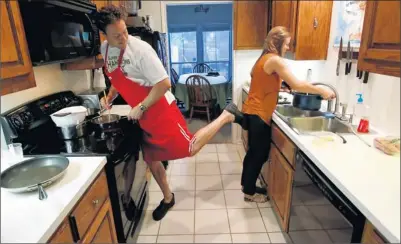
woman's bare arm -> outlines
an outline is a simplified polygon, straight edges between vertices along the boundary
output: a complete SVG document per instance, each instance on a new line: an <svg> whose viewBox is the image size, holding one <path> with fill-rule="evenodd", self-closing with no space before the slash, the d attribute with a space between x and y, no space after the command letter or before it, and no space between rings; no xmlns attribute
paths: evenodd
<svg viewBox="0 0 401 244"><path fill-rule="evenodd" d="M281 57L275 56L266 61L264 65L264 70L267 74L276 73L280 76L281 79L285 80L292 89L301 92L316 94L321 95L325 99L331 99L335 96L333 92L324 88L317 86L313 85L306 81L302 81L296 78L289 69Z"/></svg>

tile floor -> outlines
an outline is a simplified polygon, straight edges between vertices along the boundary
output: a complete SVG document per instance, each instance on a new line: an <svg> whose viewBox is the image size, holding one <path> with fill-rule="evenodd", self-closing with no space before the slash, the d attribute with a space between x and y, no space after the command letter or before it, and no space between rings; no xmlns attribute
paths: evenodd
<svg viewBox="0 0 401 244"><path fill-rule="evenodd" d="M138 228L137 243L284 243L289 241L288 236L280 232L280 228L269 203L259 205L255 203L244 202L240 187L240 175L242 168L242 160L245 154L241 145L227 144L208 144L196 157L178 160L171 162L167 171L169 183L176 196L176 204L163 220L157 222L152 219L152 212L158 205L162 198L162 194L155 181L151 180L149 188L149 198L144 217Z"/></svg>
<svg viewBox="0 0 401 244"><path fill-rule="evenodd" d="M350 239L350 230L341 218L337 219L330 213L336 210L323 199L319 198L314 189L305 187L293 192L292 219L290 223L290 234L281 232L277 219L269 202L262 204L243 202L243 195L240 189L240 176L242 169L242 160L245 154L242 145L226 144L208 144L199 154L192 158L181 159L170 162L167 172L170 185L175 194L176 204L163 220L157 222L152 219L152 212L159 204L163 196L155 180L151 179L149 186L149 195L144 216L138 227L137 235L133 240L138 243L313 243L328 243L335 242L344 243ZM294 184L300 184L306 180L301 176L295 176ZM317 219L323 220L320 224Z"/></svg>

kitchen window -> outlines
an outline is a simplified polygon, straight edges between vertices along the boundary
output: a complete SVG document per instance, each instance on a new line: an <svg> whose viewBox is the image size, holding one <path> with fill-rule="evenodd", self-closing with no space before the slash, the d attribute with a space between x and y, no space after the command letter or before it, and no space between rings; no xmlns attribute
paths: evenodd
<svg viewBox="0 0 401 244"><path fill-rule="evenodd" d="M231 26L227 25L223 26L212 26L201 26L195 27L191 30L179 27L169 28L170 58L171 67L174 68L179 75L183 74L192 73L193 67L198 63L205 63L210 66L213 70L218 72L223 75L228 79L231 77L232 68L232 47Z"/></svg>

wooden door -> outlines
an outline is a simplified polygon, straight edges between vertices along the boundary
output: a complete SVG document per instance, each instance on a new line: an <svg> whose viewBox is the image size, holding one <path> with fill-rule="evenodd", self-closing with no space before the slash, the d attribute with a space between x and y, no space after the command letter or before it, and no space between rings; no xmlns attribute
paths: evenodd
<svg viewBox="0 0 401 244"><path fill-rule="evenodd" d="M234 1L233 5L234 19L234 49L238 50L245 49L262 49L263 47L264 40L267 34L268 22L267 15L268 11L267 7L269 2L265 1Z"/></svg>
<svg viewBox="0 0 401 244"><path fill-rule="evenodd" d="M295 60L325 60L327 57L327 52L330 32L333 1L298 1L297 25L295 49Z"/></svg>
<svg viewBox="0 0 401 244"><path fill-rule="evenodd" d="M272 203L279 220L282 230L287 232L289 227L290 206L292 193L292 187L293 177L294 171L284 158L272 142L270 154L269 176L268 180L269 188L269 192Z"/></svg>
<svg viewBox="0 0 401 244"><path fill-rule="evenodd" d="M68 219L65 219L58 229L53 235L50 239L48 243L72 243L74 242L70 226Z"/></svg>
<svg viewBox="0 0 401 244"><path fill-rule="evenodd" d="M0 66L1 95L4 95L34 87L36 86L32 64L31 62L23 24L21 17L18 1L3 0L0 1L1 19L1 35L0 39L1 43Z"/></svg>
<svg viewBox="0 0 401 244"><path fill-rule="evenodd" d="M278 26L282 26L287 27L291 34L292 38L290 46L290 52L294 52L296 32L297 14L297 1L291 0L284 0L279 1L275 0L272 3L272 27Z"/></svg>
<svg viewBox="0 0 401 244"><path fill-rule="evenodd" d="M83 243L118 243L115 231L115 227L114 222L113 215L109 198L103 205L97 216L93 222L85 237L83 239Z"/></svg>
<svg viewBox="0 0 401 244"><path fill-rule="evenodd" d="M360 47L359 52L358 69L381 74L400 77L400 50L401 46L400 39L400 1L366 1L365 15Z"/></svg>

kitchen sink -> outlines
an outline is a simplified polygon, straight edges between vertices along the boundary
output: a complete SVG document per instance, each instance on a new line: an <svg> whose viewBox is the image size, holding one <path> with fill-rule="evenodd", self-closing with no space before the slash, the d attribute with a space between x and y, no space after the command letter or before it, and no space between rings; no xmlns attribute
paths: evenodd
<svg viewBox="0 0 401 244"><path fill-rule="evenodd" d="M296 117L313 117L324 116L324 112L318 111L311 111L303 110L296 108L291 105L280 105L276 106L276 114L277 114L281 117L285 117L285 119Z"/></svg>
<svg viewBox="0 0 401 244"><path fill-rule="evenodd" d="M300 133L317 132L323 131L327 132L340 133L353 133L349 126L343 123L335 118L313 117L294 117L288 119L288 122L291 127L295 129Z"/></svg>

